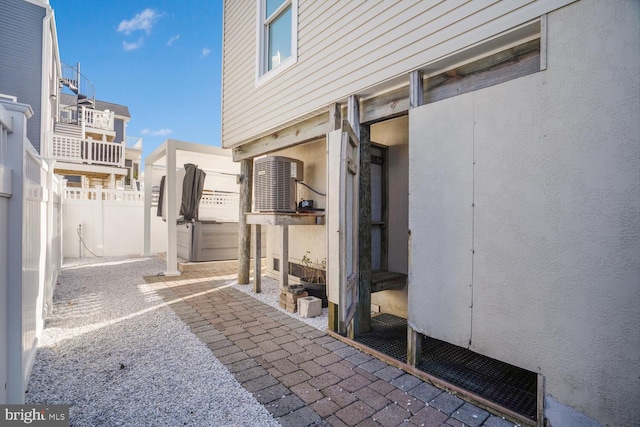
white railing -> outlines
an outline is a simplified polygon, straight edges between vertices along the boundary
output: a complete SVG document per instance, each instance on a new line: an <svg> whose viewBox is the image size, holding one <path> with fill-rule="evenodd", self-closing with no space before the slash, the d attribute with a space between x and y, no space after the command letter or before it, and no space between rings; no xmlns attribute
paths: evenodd
<svg viewBox="0 0 640 427"><path fill-rule="evenodd" d="M110 165L124 167L124 144L101 141L90 138L84 139L61 135L54 134L52 138L52 157L59 160L76 163L80 163Z"/></svg>
<svg viewBox="0 0 640 427"><path fill-rule="evenodd" d="M68 187L64 189L64 198L67 200L95 200L112 201L135 202L143 203L144 197L144 193L140 191L116 190L104 189L99 186L95 188L78 188Z"/></svg>
<svg viewBox="0 0 640 427"><path fill-rule="evenodd" d="M227 193L214 191L210 193L205 192L202 196L199 207L199 218L204 219L222 219L237 220L239 213L239 193Z"/></svg>
<svg viewBox="0 0 640 427"><path fill-rule="evenodd" d="M51 306L53 291L62 263L61 218L60 187L54 176L52 167L43 160L26 137L26 123L33 113L28 105L0 100L0 314L0 336L3 344L0 349L0 403L23 403L26 386L35 357L38 340L43 328L45 317Z"/></svg>
<svg viewBox="0 0 640 427"><path fill-rule="evenodd" d="M126 139L126 146L127 148L136 149L142 150L143 146L142 147L143 139L144 138L139 137L127 136Z"/></svg>
<svg viewBox="0 0 640 427"><path fill-rule="evenodd" d="M114 130L114 112L107 110L102 111L90 109L82 105L82 118L84 127L88 127L105 130Z"/></svg>
<svg viewBox="0 0 640 427"><path fill-rule="evenodd" d="M239 194L235 193L221 193L215 192L212 194L203 194L200 202L201 206L230 206L239 207Z"/></svg>

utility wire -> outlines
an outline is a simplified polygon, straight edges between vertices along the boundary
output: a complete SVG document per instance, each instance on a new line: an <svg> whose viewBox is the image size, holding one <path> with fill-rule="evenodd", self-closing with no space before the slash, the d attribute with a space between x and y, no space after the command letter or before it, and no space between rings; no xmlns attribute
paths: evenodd
<svg viewBox="0 0 640 427"><path fill-rule="evenodd" d="M314 189L312 187L301 181L296 181L297 183L302 185L306 187L312 191L313 192L321 196L326 197L326 194L321 193Z"/></svg>

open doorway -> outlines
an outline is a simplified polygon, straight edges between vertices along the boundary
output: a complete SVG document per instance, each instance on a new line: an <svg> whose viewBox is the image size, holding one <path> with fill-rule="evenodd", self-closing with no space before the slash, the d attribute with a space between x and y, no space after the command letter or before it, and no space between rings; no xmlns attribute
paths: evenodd
<svg viewBox="0 0 640 427"><path fill-rule="evenodd" d="M370 168L371 180L371 298L373 315L386 313L407 319L408 231L408 116L403 116L371 125L371 163Z"/></svg>

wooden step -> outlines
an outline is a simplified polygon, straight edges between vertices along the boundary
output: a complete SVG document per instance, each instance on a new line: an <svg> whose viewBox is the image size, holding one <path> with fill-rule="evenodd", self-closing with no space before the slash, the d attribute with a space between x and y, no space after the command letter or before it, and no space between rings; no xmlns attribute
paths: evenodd
<svg viewBox="0 0 640 427"><path fill-rule="evenodd" d="M373 271L371 279L371 292L377 292L385 290L394 289L399 289L405 286L407 282L407 275L402 273L393 272L387 271Z"/></svg>

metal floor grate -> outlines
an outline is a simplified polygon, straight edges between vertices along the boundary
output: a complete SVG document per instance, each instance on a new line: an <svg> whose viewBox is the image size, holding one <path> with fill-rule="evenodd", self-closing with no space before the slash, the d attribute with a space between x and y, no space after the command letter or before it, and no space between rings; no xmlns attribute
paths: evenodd
<svg viewBox="0 0 640 427"><path fill-rule="evenodd" d="M424 372L444 380L533 420L536 420L537 388L537 374L439 340L423 336L422 345L422 361L416 368ZM407 323L406 319L385 313L372 317L372 331L356 338L357 341L369 347L403 362L407 361Z"/></svg>

